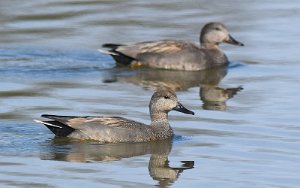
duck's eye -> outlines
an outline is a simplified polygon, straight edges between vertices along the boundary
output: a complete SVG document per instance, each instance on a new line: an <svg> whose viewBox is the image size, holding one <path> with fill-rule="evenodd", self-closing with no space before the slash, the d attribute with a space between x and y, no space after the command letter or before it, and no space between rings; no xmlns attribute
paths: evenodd
<svg viewBox="0 0 300 188"><path fill-rule="evenodd" d="M218 27L214 28L218 31L221 31L221 28Z"/></svg>
<svg viewBox="0 0 300 188"><path fill-rule="evenodd" d="M165 97L164 95L164 99L170 99L170 97L166 95Z"/></svg>

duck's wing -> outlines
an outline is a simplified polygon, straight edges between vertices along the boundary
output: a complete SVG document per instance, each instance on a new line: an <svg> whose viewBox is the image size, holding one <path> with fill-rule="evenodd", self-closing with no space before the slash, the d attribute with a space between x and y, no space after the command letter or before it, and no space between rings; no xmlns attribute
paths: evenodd
<svg viewBox="0 0 300 188"><path fill-rule="evenodd" d="M130 128L134 129L135 127L145 125L143 124L135 121L120 117L108 116L65 116L51 115L45 114L41 116L48 119L54 120L53 124L55 125L53 126L61 126L61 124L63 124L70 127L74 129L81 129L85 126L100 126L115 127L126 128Z"/></svg>
<svg viewBox="0 0 300 188"><path fill-rule="evenodd" d="M105 44L102 46L107 47L111 47L115 53L120 53L125 55L134 59L138 59L138 56L142 54L167 54L176 53L182 50L184 50L188 48L198 48L195 44L190 42L178 40L163 40L161 41L149 41L132 44L115 45L113 44Z"/></svg>
<svg viewBox="0 0 300 188"><path fill-rule="evenodd" d="M149 129L149 126L135 121L120 117L102 116L63 116L43 114L42 117L49 119L44 121L38 120L34 120L38 123L44 124L48 128L57 136L67 136L74 132L78 131L89 135L93 135L95 131L106 130L112 128L116 131L117 130L124 132L130 132L130 130L138 129L142 128Z"/></svg>

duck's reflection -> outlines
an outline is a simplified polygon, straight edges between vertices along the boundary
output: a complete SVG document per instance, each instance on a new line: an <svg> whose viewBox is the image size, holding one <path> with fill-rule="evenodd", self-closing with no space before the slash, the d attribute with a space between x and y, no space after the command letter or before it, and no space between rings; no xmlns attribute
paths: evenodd
<svg viewBox="0 0 300 188"><path fill-rule="evenodd" d="M190 169L194 167L194 161L181 161L182 163L183 164L179 167L171 167L169 166L168 155L152 154L150 158L148 168L150 176L155 180L159 181L159 186L162 187L166 187L170 185L176 181L181 173L185 170Z"/></svg>
<svg viewBox="0 0 300 188"><path fill-rule="evenodd" d="M104 81L107 82L125 82L130 83L141 86L147 88L155 89L160 86L166 86L176 91L186 90L193 87L200 87L199 95L203 103L203 108L207 110L226 110L226 101L234 96L237 92L242 90L242 87L224 88L219 87L220 81L226 76L227 72L227 67L220 67L217 68L199 71L179 71L144 69L137 69L135 70L124 68L113 69L108 76Z"/></svg>
<svg viewBox="0 0 300 188"><path fill-rule="evenodd" d="M225 110L226 108L226 101L234 96L238 92L242 90L243 89L242 87L228 88L221 88L217 86L205 85L201 85L200 88L200 97L203 102L203 109L210 110Z"/></svg>
<svg viewBox="0 0 300 188"><path fill-rule="evenodd" d="M175 182L183 171L194 167L194 161L182 161L182 165L178 167L170 167L169 164L168 156L171 151L172 147L172 139L160 141L145 143L130 143L108 144L103 144L88 142L83 142L73 141L67 138L63 138L55 137L55 138L43 144L41 155L41 159L48 160L58 160L62 161L83 162L106 161L113 161L136 156L151 154L148 167L149 173L152 178L158 182L160 187L164 187L169 185Z"/></svg>

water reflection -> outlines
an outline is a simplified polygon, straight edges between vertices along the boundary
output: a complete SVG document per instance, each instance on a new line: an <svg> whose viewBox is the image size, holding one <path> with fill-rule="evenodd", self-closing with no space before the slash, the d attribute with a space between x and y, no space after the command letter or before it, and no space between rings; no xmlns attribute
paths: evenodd
<svg viewBox="0 0 300 188"><path fill-rule="evenodd" d="M151 154L148 166L149 174L154 180L158 181L159 187L164 187L168 186L172 184L177 180L179 176L184 170L191 169L194 167L194 161L182 161L182 165L178 167L171 167L169 164L168 156L171 151L172 147L172 139L161 141L152 142L146 143L130 143L108 144L102 144L90 142L83 142L73 141L67 138L54 137L55 138L43 144L41 151L41 159L48 160L54 160L74 162L84 162L107 161L114 161L136 156Z"/></svg>
<svg viewBox="0 0 300 188"><path fill-rule="evenodd" d="M207 85L201 85L200 88L200 97L203 102L203 109L208 110L225 110L226 108L226 101L231 98L244 88L240 87L228 88L222 88L217 86Z"/></svg>
<svg viewBox="0 0 300 188"><path fill-rule="evenodd" d="M105 83L114 82L125 82L134 84L149 89L155 89L160 86L166 86L171 88L176 91L186 90L193 87L200 87L199 95L203 103L203 109L210 110L226 110L226 101L234 96L238 92L242 90L242 87L224 88L219 87L219 84L223 78L227 75L227 67L220 67L217 68L199 71L178 71L164 70L142 69L130 70L132 69L122 68L116 69L111 71L104 81Z"/></svg>

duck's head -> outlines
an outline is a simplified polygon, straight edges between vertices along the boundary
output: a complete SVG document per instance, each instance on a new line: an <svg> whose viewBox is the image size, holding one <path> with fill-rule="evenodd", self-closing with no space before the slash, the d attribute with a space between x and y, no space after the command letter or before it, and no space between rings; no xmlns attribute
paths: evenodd
<svg viewBox="0 0 300 188"><path fill-rule="evenodd" d="M152 114L155 113L168 113L168 112L173 110L188 114L190 114L194 115L194 112L189 110L182 105L178 100L176 95L174 91L168 88L164 87L159 87L152 96L149 106L151 115Z"/></svg>
<svg viewBox="0 0 300 188"><path fill-rule="evenodd" d="M244 44L234 39L229 33L229 32L224 24L217 22L211 22L209 23L208 23L202 28L200 36L200 42L202 46L213 46L218 45L223 42L239 46L244 46Z"/></svg>

